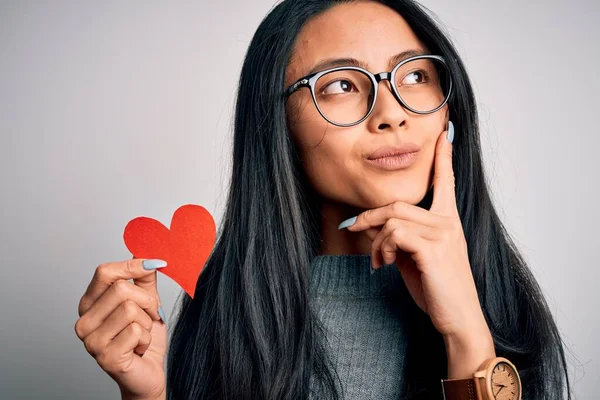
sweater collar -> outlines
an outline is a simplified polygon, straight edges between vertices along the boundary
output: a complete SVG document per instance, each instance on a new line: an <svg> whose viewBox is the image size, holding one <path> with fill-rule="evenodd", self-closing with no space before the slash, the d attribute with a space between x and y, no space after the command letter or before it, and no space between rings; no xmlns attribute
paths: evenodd
<svg viewBox="0 0 600 400"><path fill-rule="evenodd" d="M318 255L313 258L310 267L310 287L312 292L318 296L337 297L390 297L403 293L408 294L405 284L395 264L385 265L371 274L370 265L371 259L370 254L347 254L343 255Z"/></svg>

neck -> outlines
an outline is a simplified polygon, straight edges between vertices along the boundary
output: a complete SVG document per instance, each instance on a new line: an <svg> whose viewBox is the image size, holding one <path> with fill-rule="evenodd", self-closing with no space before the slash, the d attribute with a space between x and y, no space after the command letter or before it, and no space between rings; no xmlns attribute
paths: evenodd
<svg viewBox="0 0 600 400"><path fill-rule="evenodd" d="M345 229L338 230L338 225L344 220L358 215L363 210L338 203L322 203L320 209L322 217L321 230L321 238L322 240L318 255L368 254L371 254L371 240L362 232L351 232Z"/></svg>

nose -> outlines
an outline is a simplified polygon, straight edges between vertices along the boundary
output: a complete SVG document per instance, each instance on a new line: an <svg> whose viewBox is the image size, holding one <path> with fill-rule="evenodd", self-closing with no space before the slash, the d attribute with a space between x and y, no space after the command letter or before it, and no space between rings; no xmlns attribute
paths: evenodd
<svg viewBox="0 0 600 400"><path fill-rule="evenodd" d="M388 129L396 130L398 126L402 126L407 118L407 112L402 105L397 99L392 87L391 73L387 72L383 72L375 75L378 86L377 94L373 110L368 119L368 127L372 132L376 132ZM389 83L384 85L378 85L383 81Z"/></svg>

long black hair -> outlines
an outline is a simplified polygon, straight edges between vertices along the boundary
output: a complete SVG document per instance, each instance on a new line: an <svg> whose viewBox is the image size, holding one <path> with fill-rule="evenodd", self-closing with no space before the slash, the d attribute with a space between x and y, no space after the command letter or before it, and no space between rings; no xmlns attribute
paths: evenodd
<svg viewBox="0 0 600 400"><path fill-rule="evenodd" d="M232 173L225 212L218 230L217 242L199 278L193 300L183 293L176 321L172 328L167 367L167 391L169 399L308 399L312 387L332 399L339 398L338 379L326 350L323 329L310 302L308 266L318 250L321 224L315 194L307 183L296 148L288 131L283 93L285 72L297 35L308 20L337 4L348 2L336 0L285 0L275 6L259 25L245 56L238 87L235 114ZM382 0L384 4L397 11L431 52L445 57L454 81L454 94L449 102L449 111L456 130L453 154L457 203L468 245L469 258L483 311L494 338L497 355L509 358L520 371L524 399L562 399L571 395L563 342L540 288L495 211L484 174L479 138L478 115L473 91L465 68L455 48L426 8L410 0ZM425 313L415 313L411 321L412 332L407 359L406 393L413 398L438 398L441 393L440 379L446 377L447 362L443 340ZM425 206L431 199L430 191L420 205Z"/></svg>

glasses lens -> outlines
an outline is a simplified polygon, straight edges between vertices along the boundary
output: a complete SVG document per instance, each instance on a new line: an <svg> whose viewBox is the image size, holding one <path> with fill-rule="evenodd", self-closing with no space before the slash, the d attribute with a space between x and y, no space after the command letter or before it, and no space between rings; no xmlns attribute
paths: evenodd
<svg viewBox="0 0 600 400"><path fill-rule="evenodd" d="M318 79L315 85L315 97L319 108L324 116L331 121L337 124L351 124L360 120L367 114L372 102L373 96L373 87L372 82L368 76L360 71L350 70L340 70L325 74Z"/></svg>
<svg viewBox="0 0 600 400"><path fill-rule="evenodd" d="M420 112L428 112L433 110L440 106L446 99L449 94L450 86L450 78L448 69L443 62L435 59L424 59L412 60L398 68L395 75L395 82L398 93L407 105L413 109Z"/></svg>

